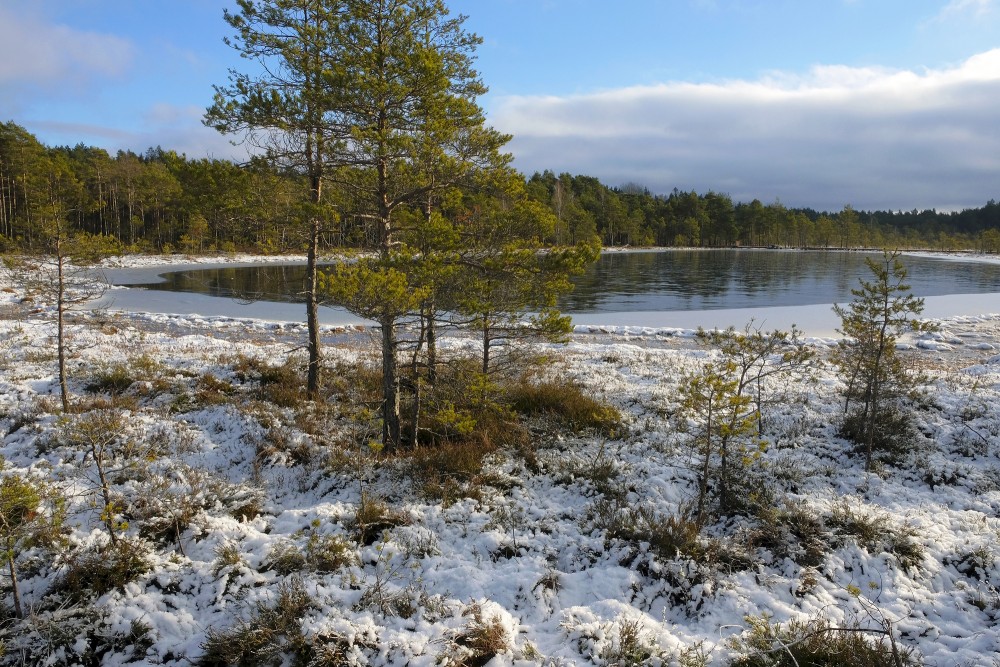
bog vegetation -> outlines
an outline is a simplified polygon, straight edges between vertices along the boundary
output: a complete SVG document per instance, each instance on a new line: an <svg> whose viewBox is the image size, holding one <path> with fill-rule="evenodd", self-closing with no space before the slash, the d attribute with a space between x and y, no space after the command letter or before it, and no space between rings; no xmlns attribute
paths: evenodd
<svg viewBox="0 0 1000 667"><path fill-rule="evenodd" d="M456 549L490 547L481 557L494 564L532 563L542 542L568 531L589 550L568 561L552 555L529 583L531 605L551 606L580 567L626 567L636 580L630 609L664 606L676 623L696 619L741 577L788 571L796 600L823 601L824 612L774 619L765 612L745 617L725 642L669 645L643 616L628 611L596 622L577 607L562 612L560 640L582 665L921 665L921 656L880 600L900 576L918 579L943 566L929 558L925 535L856 494L817 504L797 490L834 473L809 472L772 451L834 446L883 479L920 475L916 428L895 433L892 442L870 437L860 404L870 395L870 412L914 424L928 402L914 390L926 379L894 345L920 307L907 293L898 257L890 253L870 264L872 275L840 311L849 338L829 356L802 341L800 331L767 331L751 322L742 330L698 332L699 355L688 354L682 368L660 368L661 399L598 393L587 375L629 366L628 345L571 373L556 347L519 344L483 361L483 339L449 336L438 353L433 383L425 362L401 353L402 383L422 385L401 401L400 443L393 449L383 445L380 341L326 349L317 399L307 390L308 356L271 342L257 355L245 345L225 347L230 353L150 346L126 320L68 318L75 337L112 347L113 353L68 347L68 367L66 403L41 394L3 403L4 450L10 457L0 476L0 534L5 550L7 612L0 624L1 664L143 663L355 665L384 662L383 649L416 624L437 637L431 650L439 664L484 664L494 658L547 664L546 650L519 636L512 610L485 600L457 600L430 579L445 553L460 563ZM987 584L998 563L988 547L971 545L942 563L963 585L970 614L1000 614ZM10 329L4 372L34 378L59 365L58 355L35 345L39 314ZM163 598L203 619L198 641L179 650L163 624L116 617L121 610ZM538 526L518 500L533 493L579 496L573 516L548 517ZM987 441L960 456L988 456L991 417L986 407L962 417L968 430ZM843 559L882 564L884 580L844 581ZM673 507L647 497L644 476L670 471ZM928 471L922 485L963 484ZM841 404L836 415L814 411L818 406ZM968 483L994 488L968 470ZM864 390L865 376L877 378L877 388ZM452 516L440 526L430 516Z"/></svg>

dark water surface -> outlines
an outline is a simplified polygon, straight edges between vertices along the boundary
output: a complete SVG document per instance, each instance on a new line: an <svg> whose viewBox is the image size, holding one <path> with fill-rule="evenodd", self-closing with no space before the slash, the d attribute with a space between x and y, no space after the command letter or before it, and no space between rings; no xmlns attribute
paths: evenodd
<svg viewBox="0 0 1000 667"><path fill-rule="evenodd" d="M810 305L847 302L860 277L871 278L864 257L882 258L878 255L848 252L733 249L695 251L689 250L607 253L584 275L575 280L576 290L561 301L561 308L568 313L602 313L692 311ZM301 302L305 267L298 265L269 265L253 267L205 269L165 273L161 283L140 285L147 289L188 292L239 299L287 302ZM1000 292L1000 265L912 256L903 256L913 294L920 296L933 296Z"/></svg>

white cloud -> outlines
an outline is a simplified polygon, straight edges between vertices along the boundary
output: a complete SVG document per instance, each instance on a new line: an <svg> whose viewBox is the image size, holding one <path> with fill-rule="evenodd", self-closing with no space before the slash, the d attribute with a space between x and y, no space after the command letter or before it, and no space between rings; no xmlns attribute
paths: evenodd
<svg viewBox="0 0 1000 667"><path fill-rule="evenodd" d="M500 100L490 113L490 123L516 137L510 147L523 171L548 169L593 175L612 185L636 180L661 193L673 188L726 191L739 200L780 198L786 204L837 210L849 202L860 208L892 208L935 207L946 209L979 206L1000 194L1000 127L996 121L995 101L1000 98L1000 49L982 53L951 69L914 71L834 66L816 67L804 75L772 73L756 81L733 81L709 84L675 83L622 89L570 97L511 97Z"/></svg>
<svg viewBox="0 0 1000 667"><path fill-rule="evenodd" d="M82 31L63 25L51 23L39 16L16 12L0 7L0 84L9 91L13 88L44 89L48 90L66 88L78 91L95 79L120 77L128 70L135 56L135 47L130 41L113 35Z"/></svg>
<svg viewBox="0 0 1000 667"><path fill-rule="evenodd" d="M996 6L998 0L950 0L937 17L943 19L958 15L964 15L971 14L975 16L982 16L991 12Z"/></svg>

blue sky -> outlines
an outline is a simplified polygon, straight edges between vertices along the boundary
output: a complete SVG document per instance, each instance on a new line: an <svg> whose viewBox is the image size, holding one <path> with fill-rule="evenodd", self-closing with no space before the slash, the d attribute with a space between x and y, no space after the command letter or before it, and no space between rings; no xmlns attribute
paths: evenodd
<svg viewBox="0 0 1000 667"><path fill-rule="evenodd" d="M525 173L545 169L597 176L610 185L637 182L663 194L674 188L722 191L744 201L754 198L835 211L849 203L860 209L961 208L982 205L1000 192L1000 0L619 0L451 0L452 11L468 15L467 27L484 37L477 66L491 91L481 102L492 125L515 136L509 148ZM3 0L0 4L0 121L15 120L49 145L83 142L113 150L161 145L193 156L244 157L227 140L199 123L215 84L225 83L227 68L244 66L221 39L230 32L221 15L227 0Z"/></svg>

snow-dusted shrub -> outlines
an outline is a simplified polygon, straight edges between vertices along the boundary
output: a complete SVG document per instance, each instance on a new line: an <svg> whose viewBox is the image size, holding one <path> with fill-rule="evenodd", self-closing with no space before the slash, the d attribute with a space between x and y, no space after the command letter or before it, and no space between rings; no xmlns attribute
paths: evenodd
<svg viewBox="0 0 1000 667"><path fill-rule="evenodd" d="M758 506L754 514L757 521L751 534L752 544L757 547L767 549L775 559L789 558L803 567L813 567L819 565L831 550L831 534L819 515L803 503L786 500L784 502Z"/></svg>
<svg viewBox="0 0 1000 667"><path fill-rule="evenodd" d="M465 626L460 630L453 632L449 638L447 648L439 658L437 663L454 667L472 667L486 664L498 656L513 657L514 639L510 624L511 618L505 619L495 611L492 613L486 612L480 604L474 602L463 611L463 616L469 619Z"/></svg>
<svg viewBox="0 0 1000 667"><path fill-rule="evenodd" d="M319 573L327 573L336 572L346 567L356 564L358 560L355 550L355 546L344 537L337 535L323 535L314 531L309 536L305 545L305 551L306 561L309 567Z"/></svg>
<svg viewBox="0 0 1000 667"><path fill-rule="evenodd" d="M309 664L310 650L309 642L302 632L302 619L315 605L301 580L293 577L279 584L273 602L259 601L233 626L224 630L210 628L202 645L203 653L194 663L206 667L227 667L231 665L254 667L279 663L282 655L295 655L295 664Z"/></svg>
<svg viewBox="0 0 1000 667"><path fill-rule="evenodd" d="M570 612L563 621L562 626L569 639L575 643L578 652L594 664L612 667L662 667L671 664L671 652L661 647L655 635L647 629L641 619L622 614L612 621L602 621L585 614L580 618ZM700 664L691 660L692 655L688 654L687 664L692 666Z"/></svg>
<svg viewBox="0 0 1000 667"><path fill-rule="evenodd" d="M143 537L160 542L174 542L182 548L180 535L210 511L222 511L241 518L258 510L264 491L244 483L233 483L205 469L177 463L156 472L151 472L134 487L127 500L127 512Z"/></svg>
<svg viewBox="0 0 1000 667"><path fill-rule="evenodd" d="M621 434L624 427L620 413L613 407L595 397L580 384L568 380L535 382L525 380L506 388L507 399L512 409L522 415L540 417L578 433L583 432L596 432L613 438L616 433Z"/></svg>
<svg viewBox="0 0 1000 667"><path fill-rule="evenodd" d="M466 442L456 443L443 443L436 446L419 448L408 454L406 460L406 467L408 475L414 482L423 496L432 500L439 500L446 508L461 498L481 498L484 479L484 460L497 449L488 442L471 440Z"/></svg>
<svg viewBox="0 0 1000 667"><path fill-rule="evenodd" d="M888 514L879 510L854 509L846 500L835 505L832 512L826 519L826 523L840 539L834 539L835 544L841 543L844 538L852 538L862 547L872 553L886 552L894 555L905 570L919 566L925 556L925 548L916 540L917 532L913 526L905 525L898 527L892 526Z"/></svg>
<svg viewBox="0 0 1000 667"><path fill-rule="evenodd" d="M283 577L306 569L306 558L303 550L290 540L281 540L272 546L265 559L264 564L266 568L275 571Z"/></svg>
<svg viewBox="0 0 1000 667"><path fill-rule="evenodd" d="M354 546L346 538L335 535L322 535L316 532L312 532L301 547L290 540L279 541L270 551L265 561L267 567L282 575L287 575L306 570L322 573L336 572L348 566L356 564L358 560Z"/></svg>
<svg viewBox="0 0 1000 667"><path fill-rule="evenodd" d="M215 374L208 372L198 377L195 382L195 399L199 405L213 405L226 403L232 401L236 391L235 385L225 380L219 379Z"/></svg>
<svg viewBox="0 0 1000 667"><path fill-rule="evenodd" d="M31 476L14 473L4 476L0 482L0 546L3 550L3 557L9 577L14 606L15 618L24 618L24 612L20 592L19 571L20 563L37 548L48 550L61 542L66 509L65 498L54 488L43 481Z"/></svg>
<svg viewBox="0 0 1000 667"><path fill-rule="evenodd" d="M122 537L115 542L103 547L92 547L83 549L70 554L66 557L62 574L49 592L74 602L81 602L98 597L113 590L120 590L149 571L151 567L149 546L142 540Z"/></svg>
<svg viewBox="0 0 1000 667"><path fill-rule="evenodd" d="M85 390L92 393L100 393L114 395L124 394L136 381L126 364L114 364L107 367L99 369L94 375L93 379L85 386Z"/></svg>
<svg viewBox="0 0 1000 667"><path fill-rule="evenodd" d="M153 644L152 628L141 621L133 621L126 630L120 629L108 616L107 611L93 606L71 606L35 613L21 621L4 625L0 630L0 646L6 650L0 653L0 666L45 665L49 667L67 667L81 665L140 663L146 658L147 651Z"/></svg>
<svg viewBox="0 0 1000 667"><path fill-rule="evenodd" d="M949 560L963 576L980 581L988 581L992 579L993 570L997 563L997 555L991 547L986 545L982 545L968 551L956 554Z"/></svg>
<svg viewBox="0 0 1000 667"><path fill-rule="evenodd" d="M215 558L212 569L216 576L227 570L233 570L245 567L247 564L237 542L227 540L214 549Z"/></svg>
<svg viewBox="0 0 1000 667"><path fill-rule="evenodd" d="M662 558L669 559L684 557L699 561L704 559L708 554L708 543L700 539L700 529L696 523L678 514L662 514L647 506L630 507L611 500L601 499L591 507L591 523L594 529L605 531L605 539L616 539L637 544L648 543L651 550Z"/></svg>
<svg viewBox="0 0 1000 667"><path fill-rule="evenodd" d="M583 481L589 482L595 492L607 499L623 499L626 489L622 479L627 467L615 456L611 454L603 444L592 457L582 457L569 453L560 452L546 461L547 467L553 474L558 484L575 485Z"/></svg>
<svg viewBox="0 0 1000 667"><path fill-rule="evenodd" d="M305 388L306 384L295 360L290 358L282 365L272 365L259 358L240 356L234 364L234 373L243 382L255 382L257 386L254 392L255 398L272 403L281 407L292 408L299 406L306 400Z"/></svg>
<svg viewBox="0 0 1000 667"><path fill-rule="evenodd" d="M393 508L383 499L366 492L362 493L361 500L357 508L352 522L355 530L357 541L366 546L373 544L384 532L398 526L410 523L409 518L401 512Z"/></svg>
<svg viewBox="0 0 1000 667"><path fill-rule="evenodd" d="M835 626L825 619L793 620L785 624L771 623L767 616L745 618L748 627L730 642L731 648L744 654L729 663L730 667L904 667L921 665L922 661L916 653L896 643L889 630L882 628L867 629L857 625Z"/></svg>

